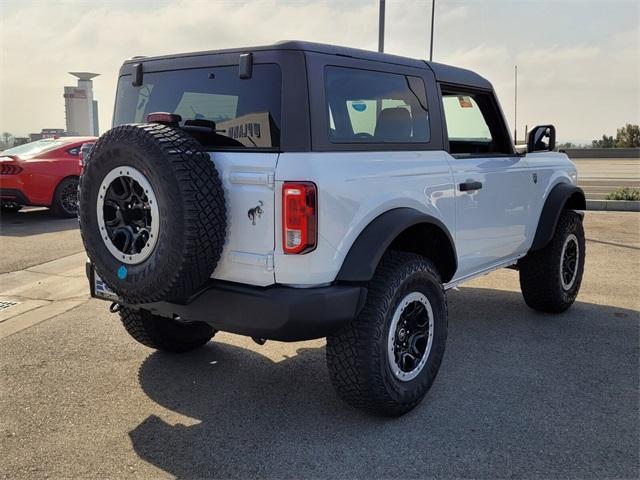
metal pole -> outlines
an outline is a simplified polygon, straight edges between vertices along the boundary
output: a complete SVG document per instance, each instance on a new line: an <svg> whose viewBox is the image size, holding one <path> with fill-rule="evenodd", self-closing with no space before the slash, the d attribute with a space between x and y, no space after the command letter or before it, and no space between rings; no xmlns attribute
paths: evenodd
<svg viewBox="0 0 640 480"><path fill-rule="evenodd" d="M517 65L515 65L515 85L514 106L514 144L517 144L517 79Z"/></svg>
<svg viewBox="0 0 640 480"><path fill-rule="evenodd" d="M430 50L429 61L433 61L433 49L434 29L435 7L435 0L432 0L431 17L431 27L430 46Z"/></svg>
<svg viewBox="0 0 640 480"><path fill-rule="evenodd" d="M380 0L379 7L379 29L378 50L380 53L384 52L384 40L385 18L385 0Z"/></svg>

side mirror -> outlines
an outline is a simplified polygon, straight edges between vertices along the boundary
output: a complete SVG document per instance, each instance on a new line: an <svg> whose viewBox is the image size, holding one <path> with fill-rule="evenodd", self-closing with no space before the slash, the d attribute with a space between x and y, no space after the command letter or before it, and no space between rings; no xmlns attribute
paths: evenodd
<svg viewBox="0 0 640 480"><path fill-rule="evenodd" d="M555 149L556 137L555 127L552 125L544 125L540 126L536 126L529 132L527 144L527 148L528 152L543 151L552 151Z"/></svg>

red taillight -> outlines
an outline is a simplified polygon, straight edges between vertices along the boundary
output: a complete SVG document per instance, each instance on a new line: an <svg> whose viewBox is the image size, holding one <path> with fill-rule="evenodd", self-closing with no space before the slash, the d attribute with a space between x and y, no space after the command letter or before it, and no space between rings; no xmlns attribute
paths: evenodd
<svg viewBox="0 0 640 480"><path fill-rule="evenodd" d="M14 175L18 174L24 170L20 166L13 164L0 164L0 174L3 175Z"/></svg>
<svg viewBox="0 0 640 480"><path fill-rule="evenodd" d="M146 115L146 121L149 123L160 123L172 125L177 125L182 121L182 117L179 115L166 112L154 112Z"/></svg>
<svg viewBox="0 0 640 480"><path fill-rule="evenodd" d="M283 251L288 254L297 254L307 252L315 248L317 241L317 192L315 184L308 182L285 182L283 186L282 195L283 239Z"/></svg>

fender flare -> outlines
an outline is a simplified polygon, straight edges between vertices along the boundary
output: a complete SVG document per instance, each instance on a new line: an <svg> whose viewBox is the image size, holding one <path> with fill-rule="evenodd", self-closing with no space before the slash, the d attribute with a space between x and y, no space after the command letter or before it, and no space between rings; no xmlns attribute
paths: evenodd
<svg viewBox="0 0 640 480"><path fill-rule="evenodd" d="M336 278L337 281L365 282L372 279L378 264L386 250L399 235L408 228L420 224L432 225L442 230L447 237L453 258L453 265L451 271L444 274L444 281L449 281L457 269L457 256L453 239L449 231L442 221L430 215L425 214L412 208L395 208L380 215L371 221L363 230L352 245L346 257Z"/></svg>
<svg viewBox="0 0 640 480"><path fill-rule="evenodd" d="M534 251L544 248L551 240L553 236L561 213L563 209L568 208L578 210L586 210L586 201L584 193L582 189L574 185L567 183L560 183L551 190L546 200L541 213L532 245L529 251Z"/></svg>

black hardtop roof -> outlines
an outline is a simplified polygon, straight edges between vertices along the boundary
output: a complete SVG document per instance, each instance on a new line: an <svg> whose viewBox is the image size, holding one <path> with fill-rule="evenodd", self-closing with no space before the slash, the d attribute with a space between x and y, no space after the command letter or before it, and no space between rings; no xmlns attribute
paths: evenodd
<svg viewBox="0 0 640 480"><path fill-rule="evenodd" d="M428 68L432 70L438 82L468 86L485 89L492 89L490 82L473 71L453 66L395 55L347 47L325 44L293 40L286 40L270 45L205 51L149 57L133 57L124 63L137 63L158 60L166 60L178 58L233 53L248 53L254 51L290 50L312 52L349 57L360 59L419 68L423 69Z"/></svg>

